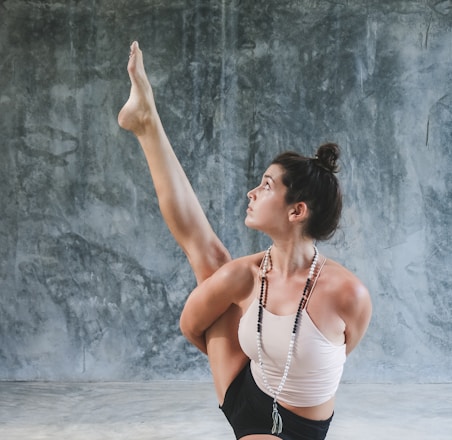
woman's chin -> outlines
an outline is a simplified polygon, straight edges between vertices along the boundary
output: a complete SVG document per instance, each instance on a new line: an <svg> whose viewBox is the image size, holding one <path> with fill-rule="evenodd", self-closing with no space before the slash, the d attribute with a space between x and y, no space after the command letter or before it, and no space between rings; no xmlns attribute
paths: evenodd
<svg viewBox="0 0 452 440"><path fill-rule="evenodd" d="M249 228L249 229L258 230L260 230L259 229L252 220L248 217L246 217L244 222L245 226Z"/></svg>

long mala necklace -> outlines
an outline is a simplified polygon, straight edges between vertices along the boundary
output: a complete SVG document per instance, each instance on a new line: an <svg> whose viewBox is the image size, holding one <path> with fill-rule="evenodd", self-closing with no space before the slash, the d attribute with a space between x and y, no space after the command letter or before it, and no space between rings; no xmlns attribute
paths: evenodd
<svg viewBox="0 0 452 440"><path fill-rule="evenodd" d="M263 310L266 306L268 291L267 271L272 267L271 257L270 253L272 246L270 246L265 253L261 269L261 288L259 302L257 326L257 342L258 360L262 375L263 383L273 398L272 421L273 419L272 434L281 434L283 423L277 407L277 398L281 392L285 384L288 374L292 359L297 331L301 320L301 313L306 303L309 293L313 276L317 265L318 255L318 251L316 246L314 246L314 255L304 289L300 301L295 318L289 346L288 353L282 378L276 392L269 384L265 373L262 355L262 330Z"/></svg>

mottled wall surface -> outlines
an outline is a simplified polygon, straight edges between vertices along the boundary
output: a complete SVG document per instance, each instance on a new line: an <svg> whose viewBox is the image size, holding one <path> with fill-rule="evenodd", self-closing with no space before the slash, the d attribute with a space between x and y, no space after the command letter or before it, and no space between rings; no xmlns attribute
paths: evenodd
<svg viewBox="0 0 452 440"><path fill-rule="evenodd" d="M171 140L216 231L236 257L265 247L268 239L245 229L246 190L254 186L271 158L281 150L294 149L310 154L323 141L336 140L343 148L341 177L346 200L341 231L321 249L357 273L370 288L374 305L373 320L365 340L348 361L344 380L374 382L431 382L452 380L451 216L452 212L452 10L450 1L359 1L292 0L251 2L231 1L131 0L32 1L10 0L0 2L0 379L132 380L162 378L204 378L209 374L206 359L185 342L178 329L178 318L185 298L195 282L185 258L162 222L144 157L134 137L118 128L115 116L128 95L129 84L126 69L129 42L137 38L145 54L161 116Z"/></svg>

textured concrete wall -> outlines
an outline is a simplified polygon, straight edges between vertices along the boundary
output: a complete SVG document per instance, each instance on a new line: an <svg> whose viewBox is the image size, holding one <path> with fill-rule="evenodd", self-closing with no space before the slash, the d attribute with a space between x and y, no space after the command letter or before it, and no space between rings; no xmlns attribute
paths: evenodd
<svg viewBox="0 0 452 440"><path fill-rule="evenodd" d="M265 247L267 239L243 227L247 190L255 185L270 159L281 150L294 149L310 154L323 140L337 140L343 148L341 177L346 198L342 230L322 249L358 274L370 288L374 304L374 316L366 339L347 362L345 381L416 382L452 381L451 223L452 205L451 155L452 127L452 12L449 1L381 1L263 0L259 2L224 1L138 0L25 1L9 0L0 4L0 380L25 379L121 380L208 377L207 361L184 341L177 327L183 301L195 283L187 263L162 222L144 159L135 139L117 127L116 115L128 93L127 62L129 42L137 38L146 54L146 66L151 74L159 109L167 131L212 223L235 257Z"/></svg>

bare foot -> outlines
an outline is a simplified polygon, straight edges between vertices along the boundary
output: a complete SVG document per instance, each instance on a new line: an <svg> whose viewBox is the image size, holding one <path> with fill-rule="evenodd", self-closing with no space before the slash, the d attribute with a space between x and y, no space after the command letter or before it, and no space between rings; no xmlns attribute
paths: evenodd
<svg viewBox="0 0 452 440"><path fill-rule="evenodd" d="M127 68L131 82L131 88L129 98L119 113L118 120L120 127L132 132L137 136L142 135L150 124L152 124L156 117L158 118L151 86L149 82L144 68L142 52L139 47L138 42L134 41L131 46L129 60Z"/></svg>

